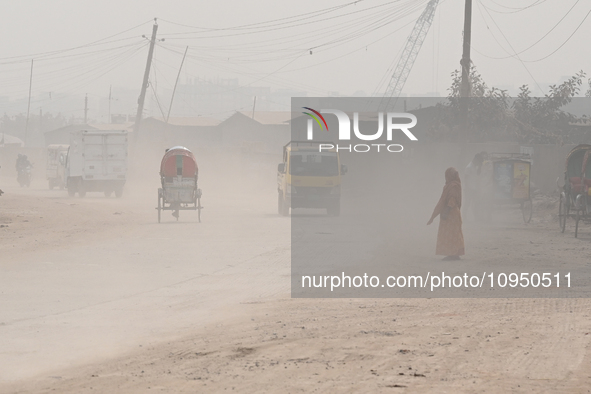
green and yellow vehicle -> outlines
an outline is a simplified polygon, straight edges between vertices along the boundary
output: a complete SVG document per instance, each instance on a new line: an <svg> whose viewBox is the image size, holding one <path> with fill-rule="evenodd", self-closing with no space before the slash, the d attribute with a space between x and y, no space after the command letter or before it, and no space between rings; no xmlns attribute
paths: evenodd
<svg viewBox="0 0 591 394"><path fill-rule="evenodd" d="M338 216L340 212L341 184L341 176L347 172L346 166L341 164L338 152L334 149L319 149L321 144L333 144L329 142L305 141L292 141L283 147L283 162L278 165L277 181L278 185L278 213L284 216L289 215L290 208L307 208L326 209L328 214L332 216Z"/></svg>

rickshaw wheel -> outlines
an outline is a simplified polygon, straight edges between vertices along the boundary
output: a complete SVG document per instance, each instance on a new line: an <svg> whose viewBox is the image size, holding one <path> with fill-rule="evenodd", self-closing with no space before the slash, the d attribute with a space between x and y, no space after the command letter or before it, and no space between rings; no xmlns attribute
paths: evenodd
<svg viewBox="0 0 591 394"><path fill-rule="evenodd" d="M532 201L531 199L521 203L521 208L523 219L526 224L530 222L532 217L533 211L533 206Z"/></svg>
<svg viewBox="0 0 591 394"><path fill-rule="evenodd" d="M569 212L568 211L569 209L566 197L562 192L560 196L559 209L559 223L561 230L562 234L563 233L565 232L566 220Z"/></svg>
<svg viewBox="0 0 591 394"><path fill-rule="evenodd" d="M161 211L162 207L161 200L162 198L161 191L159 188L158 193L158 205L157 209L158 213L158 223L162 222L161 221Z"/></svg>
<svg viewBox="0 0 591 394"><path fill-rule="evenodd" d="M578 229L580 220L585 216L588 215L587 195L582 195L582 203L577 204L576 208L577 208L576 224L575 229L575 238L578 238ZM581 195L579 195L578 197L577 195L577 200L578 200Z"/></svg>

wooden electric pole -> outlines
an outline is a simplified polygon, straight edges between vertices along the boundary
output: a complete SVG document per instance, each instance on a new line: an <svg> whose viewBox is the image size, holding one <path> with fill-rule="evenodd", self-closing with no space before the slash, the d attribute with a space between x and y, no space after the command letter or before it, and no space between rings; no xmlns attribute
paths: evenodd
<svg viewBox="0 0 591 394"><path fill-rule="evenodd" d="M27 143L29 119L30 111L31 96L32 88L33 67L33 59L31 60L30 79L29 90L28 101L27 114L26 118L25 131L24 142L25 148L28 144Z"/></svg>
<svg viewBox="0 0 591 394"><path fill-rule="evenodd" d="M187 46L182 59L177 76L173 90L169 107L168 113L166 119L166 123L168 124L169 119L171 111L176 90L181 73L181 72L185 59L188 50L188 46Z"/></svg>
<svg viewBox="0 0 591 394"><path fill-rule="evenodd" d="M461 62L462 70L461 93L461 97L470 97L470 83L469 78L471 58L471 24L472 4L472 0L465 0L464 30L463 39L463 52Z"/></svg>
<svg viewBox="0 0 591 394"><path fill-rule="evenodd" d="M462 76L460 90L460 139L464 143L468 141L468 116L469 98L471 95L470 72L471 58L470 59L471 39L471 26L472 0L465 0L464 30L463 33L463 49L462 58L460 62L462 67Z"/></svg>
<svg viewBox="0 0 591 394"><path fill-rule="evenodd" d="M142 117L144 105L150 70L154 49L156 38L157 31L158 27L157 22L157 18L154 18L154 22L146 66L141 89L140 95L138 99L138 108L137 110L134 128L135 139L137 140L139 132L140 124Z"/></svg>

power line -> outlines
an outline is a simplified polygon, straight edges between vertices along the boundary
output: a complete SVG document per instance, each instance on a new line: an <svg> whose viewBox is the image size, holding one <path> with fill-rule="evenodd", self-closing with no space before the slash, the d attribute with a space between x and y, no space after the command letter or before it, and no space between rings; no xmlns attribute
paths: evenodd
<svg viewBox="0 0 591 394"><path fill-rule="evenodd" d="M376 30L390 24L415 11L415 9L401 13L399 7L393 12L375 12L374 14L346 22L348 25L335 29L331 26L325 27L302 34L303 38L307 36L311 37L314 42L304 42L297 47L293 46L285 48L285 44L291 42L297 42L299 39L293 39L294 35L290 35L288 41L284 38L279 38L261 41L254 46L247 43L243 44L234 44L239 47L236 51L241 52L259 47L264 49L262 53L232 54L221 54L217 56L208 55L211 60L218 59L225 62L231 58L233 62L255 62L284 60L290 57L298 57L304 51L314 51L314 53L336 47L371 33ZM225 51L230 51L229 47L224 48L217 45L212 48L200 46L198 47L189 45L194 52L200 53L200 59L207 56L203 52L212 51L216 52ZM346 34L318 43L318 40L339 32L340 31L346 31ZM416 6L416 2L412 2L404 5L407 9L411 6ZM359 24L361 27L350 33L351 27L357 27ZM270 47L269 42L276 42L274 47ZM367 26L361 25L367 21ZM291 52L289 55L281 52ZM185 47L184 44L178 47ZM379 24L380 20L384 22ZM241 60L242 57L247 59ZM258 58L251 58L254 56Z"/></svg>
<svg viewBox="0 0 591 394"><path fill-rule="evenodd" d="M573 5L561 19L545 34L538 40L528 47L524 49L517 53L517 55L521 54L527 51L536 45L540 42L545 38L560 25L560 24L570 13L574 8L580 1L581 0L577 0ZM512 55L501 57L496 57L488 56L483 54L483 56L493 59L498 59L498 60L510 58L515 56L516 55ZM490 10L489 8L484 5L483 6L484 8Z"/></svg>
<svg viewBox="0 0 591 394"><path fill-rule="evenodd" d="M304 40L312 38L315 42L320 37L325 38L336 35L344 30L348 30L353 26L359 26L366 22L372 25L375 23L375 17L381 17L389 10L378 10L371 14L356 18L353 20L341 22L335 25L324 26L320 28L308 29L303 33L292 33L287 36L258 41L253 44L249 42L232 44L225 44L210 46L199 46L191 45L190 48L202 54L205 50L221 54L217 57L225 61L229 58L235 60L238 58L271 53L276 52L298 52L308 50L318 43L314 42L305 42ZM286 47L289 43L299 43L297 46L293 45ZM177 46L184 49L185 44ZM396 12L385 15L395 15ZM173 43L168 45L175 46Z"/></svg>
<svg viewBox="0 0 591 394"><path fill-rule="evenodd" d="M97 45L103 45L107 43L102 43L102 41L106 40L125 33L140 27L153 20L149 20L133 27L120 32L86 44L78 46L60 50L50 51L24 55L15 56L7 57L0 57L0 60L26 58L30 59L31 58L39 59L40 58L48 55L62 53L75 50ZM119 39L114 41L120 41Z"/></svg>
<svg viewBox="0 0 591 394"><path fill-rule="evenodd" d="M341 56L334 57L326 61L314 64L315 65L300 67L302 68L292 69L288 71L282 71L285 72L290 72L305 69L337 60L353 53L357 52L382 40L396 33L410 24L416 21L412 20L391 32L369 43L364 44L356 49L348 52ZM373 27L372 31L376 30L381 27L389 25L393 21L389 20L391 21L386 22L381 25ZM302 57L304 51L299 52L301 53L297 53L290 57L294 60ZM194 55L189 57L193 58L199 61L204 61L203 56L197 57ZM275 59L268 59L268 61L273 60L286 59L286 56L281 56ZM160 46L167 47L167 45L160 44ZM171 51L173 49L167 48ZM197 50L193 51L197 53ZM190 46L192 49L194 48ZM176 52L180 54L180 52Z"/></svg>
<svg viewBox="0 0 591 394"><path fill-rule="evenodd" d="M198 38L202 39L221 38L225 38L235 36L242 36L250 34L256 34L273 31L289 29L295 27L306 26L306 25L329 21L334 19L341 18L385 6L396 2L400 2L402 0L396 0L385 4L382 4L364 9L362 10L354 11L340 15L333 16L308 22L295 24L286 25L284 24L272 25L268 27L265 27L258 31L244 32L220 35L208 36L204 36ZM185 32L183 33L171 33L167 35L162 35L168 38L168 36L180 35L195 34L197 33L193 32ZM415 5L417 0L412 0ZM274 26L279 26L281 27L270 28Z"/></svg>
<svg viewBox="0 0 591 394"><path fill-rule="evenodd" d="M485 7L485 10L498 30L501 34L511 49L514 53L514 55L519 61L532 79L541 92L544 93L544 91L539 84L525 64L521 59L509 41L496 22ZM481 14L486 23L484 16L482 13L481 8L479 3L477 3L479 7L478 7ZM497 43L502 47L496 38L491 31L491 34ZM488 29L488 24L487 27Z"/></svg>
<svg viewBox="0 0 591 394"><path fill-rule="evenodd" d="M86 78L92 76L92 72L103 69L105 67L109 67L112 62L117 61L128 54L133 54L144 47L145 43L141 41L140 46L137 45L127 48L99 61L95 60L90 61L84 64L78 64L65 68L57 68L51 71L41 72L36 72L35 76L37 80L37 85L36 90L55 89L60 87L62 83L60 79L65 78L65 86L70 85L81 78ZM0 85L4 90L8 86L17 86L18 81L13 81L12 85L4 83ZM72 70L78 71L74 74Z"/></svg>
<svg viewBox="0 0 591 394"><path fill-rule="evenodd" d="M498 13L508 14L521 12L525 10L536 6L542 4L548 0L535 0L531 5L524 7L510 7L502 5L498 3L493 0L489 0L493 3L498 6L509 9L511 9L514 11L500 11L492 10L491 8L491 11Z"/></svg>
<svg viewBox="0 0 591 394"><path fill-rule="evenodd" d="M96 67L89 70L83 70L82 73L70 78L67 85L62 85L62 93L55 93L55 97L48 104L45 98L43 99L32 100L32 104L40 105L41 104L45 107L50 106L69 98L75 91L85 88L92 83L121 65L125 63L133 57L140 51L148 45L148 43L142 42L142 46L128 50L114 57L107 62L97 64ZM9 106L13 108L21 104L17 102ZM37 91L45 89L42 87L36 87ZM60 85L51 84L52 88L55 88ZM95 71L99 71L99 74L90 74ZM90 79L86 79L90 76Z"/></svg>
<svg viewBox="0 0 591 394"><path fill-rule="evenodd" d="M301 14L289 17L280 18L268 21L236 26L232 27L222 28L210 28L187 25L174 22L163 19L159 20L176 25L184 27L192 28L197 30L208 31L233 30L237 30L245 28L249 28L253 26L263 25L267 23L272 23L298 18L303 16L312 15L322 14L335 11L339 9L353 5L366 0L357 0L343 5L331 7L319 10Z"/></svg>
<svg viewBox="0 0 591 394"><path fill-rule="evenodd" d="M538 62L544 60L548 58L560 50L576 33L591 13L591 8L587 13L584 18L577 27L567 39L555 50L546 56L535 60L525 60L525 62Z"/></svg>

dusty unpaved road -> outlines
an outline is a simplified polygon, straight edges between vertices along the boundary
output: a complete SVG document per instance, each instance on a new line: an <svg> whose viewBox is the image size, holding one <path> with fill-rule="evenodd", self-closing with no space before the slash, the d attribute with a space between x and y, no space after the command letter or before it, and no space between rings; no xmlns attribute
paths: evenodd
<svg viewBox="0 0 591 394"><path fill-rule="evenodd" d="M41 183L28 190L5 187L7 194L0 198L0 346L0 393L134 393L159 392L182 393L235 391L240 392L589 392L591 388L591 303L586 299L348 299L334 300L290 299L290 221L275 214L275 194L247 189L239 194L205 189L203 223L197 223L194 212L183 212L178 223L166 214L164 224L156 224L154 189L138 187L119 200L90 195L85 199L67 198L64 192L43 190ZM505 231L502 247L490 245L491 234L498 238L499 228L475 229L466 224L467 260L522 258L521 242L529 242L532 251L546 259L567 258L589 259L589 228L578 241L569 234L562 235L545 212L526 226L515 221ZM412 252L422 257L434 258L430 246ZM434 243L435 228L429 228L424 235Z"/></svg>

